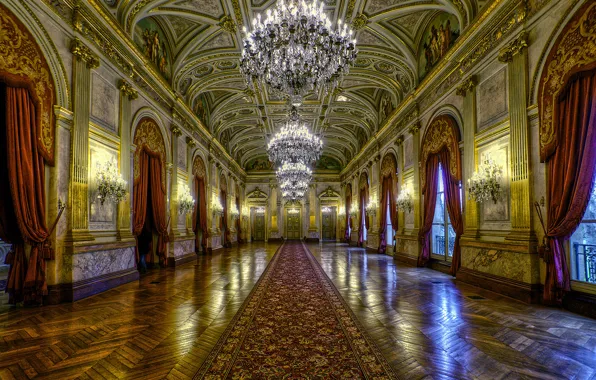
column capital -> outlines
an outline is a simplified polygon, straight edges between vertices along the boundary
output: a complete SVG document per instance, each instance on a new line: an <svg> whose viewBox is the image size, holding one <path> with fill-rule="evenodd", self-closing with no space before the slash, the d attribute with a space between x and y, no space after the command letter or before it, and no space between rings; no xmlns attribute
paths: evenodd
<svg viewBox="0 0 596 380"><path fill-rule="evenodd" d="M421 128L421 125L419 121L417 121L409 128L408 132L413 135L417 134Z"/></svg>
<svg viewBox="0 0 596 380"><path fill-rule="evenodd" d="M473 91L477 84L477 80L475 76L473 75L463 81L461 85L457 87L456 92L457 95L460 96L465 97L467 93Z"/></svg>
<svg viewBox="0 0 596 380"><path fill-rule="evenodd" d="M189 136L186 137L186 141L187 145L191 148L194 148L196 145L196 143L194 139Z"/></svg>
<svg viewBox="0 0 596 380"><path fill-rule="evenodd" d="M130 83L123 79L120 79L118 87L122 94L124 96L128 97L129 100L137 99L138 97L138 92L133 87Z"/></svg>
<svg viewBox="0 0 596 380"><path fill-rule="evenodd" d="M395 145L399 147L403 145L404 139L403 135L401 135L397 137L395 141Z"/></svg>
<svg viewBox="0 0 596 380"><path fill-rule="evenodd" d="M504 47L500 50L498 58L500 62L510 62L516 54L519 54L523 49L528 47L528 34L524 29L516 38L511 41Z"/></svg>
<svg viewBox="0 0 596 380"><path fill-rule="evenodd" d="M99 67L100 63L99 57L89 48L85 45L79 39L75 37L71 42L70 46L70 50L73 55L85 62L88 68L93 69Z"/></svg>
<svg viewBox="0 0 596 380"><path fill-rule="evenodd" d="M171 132L177 137L181 136L182 135L182 131L181 130L176 124L172 124L170 128Z"/></svg>

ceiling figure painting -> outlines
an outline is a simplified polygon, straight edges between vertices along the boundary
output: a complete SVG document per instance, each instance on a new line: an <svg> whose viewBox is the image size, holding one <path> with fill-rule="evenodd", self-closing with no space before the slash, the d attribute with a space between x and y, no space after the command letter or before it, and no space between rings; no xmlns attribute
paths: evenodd
<svg viewBox="0 0 596 380"><path fill-rule="evenodd" d="M153 63L155 67L163 76L168 81L171 77L171 59L168 50L169 45L161 28L156 21L149 17L141 20L136 24L134 34L134 41L139 47L146 58Z"/></svg>
<svg viewBox="0 0 596 380"><path fill-rule="evenodd" d="M419 61L419 76L422 80L426 75L446 54L449 49L460 35L459 21L452 15L443 13L436 16L427 28L423 36L420 52Z"/></svg>

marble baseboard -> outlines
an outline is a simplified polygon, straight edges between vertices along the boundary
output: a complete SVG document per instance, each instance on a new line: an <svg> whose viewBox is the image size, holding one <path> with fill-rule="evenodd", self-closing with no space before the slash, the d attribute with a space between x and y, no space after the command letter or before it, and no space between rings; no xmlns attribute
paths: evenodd
<svg viewBox="0 0 596 380"><path fill-rule="evenodd" d="M458 271L456 275L456 281L462 282L492 291L499 294L528 303L540 303L542 296L542 285L538 283L534 284L518 281L503 277L477 271L462 266Z"/></svg>
<svg viewBox="0 0 596 380"><path fill-rule="evenodd" d="M167 260L167 266L172 268L185 264L196 261L197 259L197 254L193 252L180 256L172 257L168 257Z"/></svg>
<svg viewBox="0 0 596 380"><path fill-rule="evenodd" d="M539 256L536 254L522 253L506 249L506 246L501 246L497 243L493 248L482 248L463 245L461 249L462 261L462 267L470 269L482 273L486 273L495 276L506 278L523 283L536 283L540 282L540 269Z"/></svg>
<svg viewBox="0 0 596 380"><path fill-rule="evenodd" d="M136 270L135 247L128 247L101 251L96 251L79 253L72 256L72 279L73 283L94 278L100 276L132 269Z"/></svg>
<svg viewBox="0 0 596 380"><path fill-rule="evenodd" d="M175 258L182 257L195 252L195 242L194 237L193 239L181 240L176 240L171 243L173 247L173 255Z"/></svg>
<svg viewBox="0 0 596 380"><path fill-rule="evenodd" d="M576 291L572 291L564 297L563 302L564 307L572 312L584 315L591 318L596 318L596 295Z"/></svg>
<svg viewBox="0 0 596 380"><path fill-rule="evenodd" d="M48 295L44 299L44 304L56 304L66 302L72 302L97 294L104 292L110 289L139 279L139 272L134 268L129 269L107 274L73 283L52 285L48 285Z"/></svg>

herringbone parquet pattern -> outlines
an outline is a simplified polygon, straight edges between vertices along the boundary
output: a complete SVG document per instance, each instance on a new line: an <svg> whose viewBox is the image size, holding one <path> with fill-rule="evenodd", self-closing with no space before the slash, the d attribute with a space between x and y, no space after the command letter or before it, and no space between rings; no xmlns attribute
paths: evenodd
<svg viewBox="0 0 596 380"><path fill-rule="evenodd" d="M326 243L308 247L400 378L471 379L596 379L596 321L557 309L523 304L471 287L455 283L452 278L435 271L396 264L390 256L364 253L361 249ZM75 303L33 309L0 307L0 379L113 379L117 378L158 379L183 379L192 378L248 295L276 250L277 245L252 244L230 249L179 268L151 272L141 280ZM472 299L468 296L480 296L486 299Z"/></svg>

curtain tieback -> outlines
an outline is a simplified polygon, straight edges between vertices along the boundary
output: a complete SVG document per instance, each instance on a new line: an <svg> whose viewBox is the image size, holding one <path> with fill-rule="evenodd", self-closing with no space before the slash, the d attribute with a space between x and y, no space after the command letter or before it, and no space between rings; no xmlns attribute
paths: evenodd
<svg viewBox="0 0 596 380"><path fill-rule="evenodd" d="M55 258L54 251L52 247L51 242L48 238L45 241L39 244L40 245L39 250L40 248L40 257L46 260L54 260Z"/></svg>
<svg viewBox="0 0 596 380"><path fill-rule="evenodd" d="M553 259L553 253L551 249L550 250L550 245L549 243L551 239L551 237L544 236L543 239L542 243L538 247L538 252L540 259L541 257L546 264L551 263Z"/></svg>

